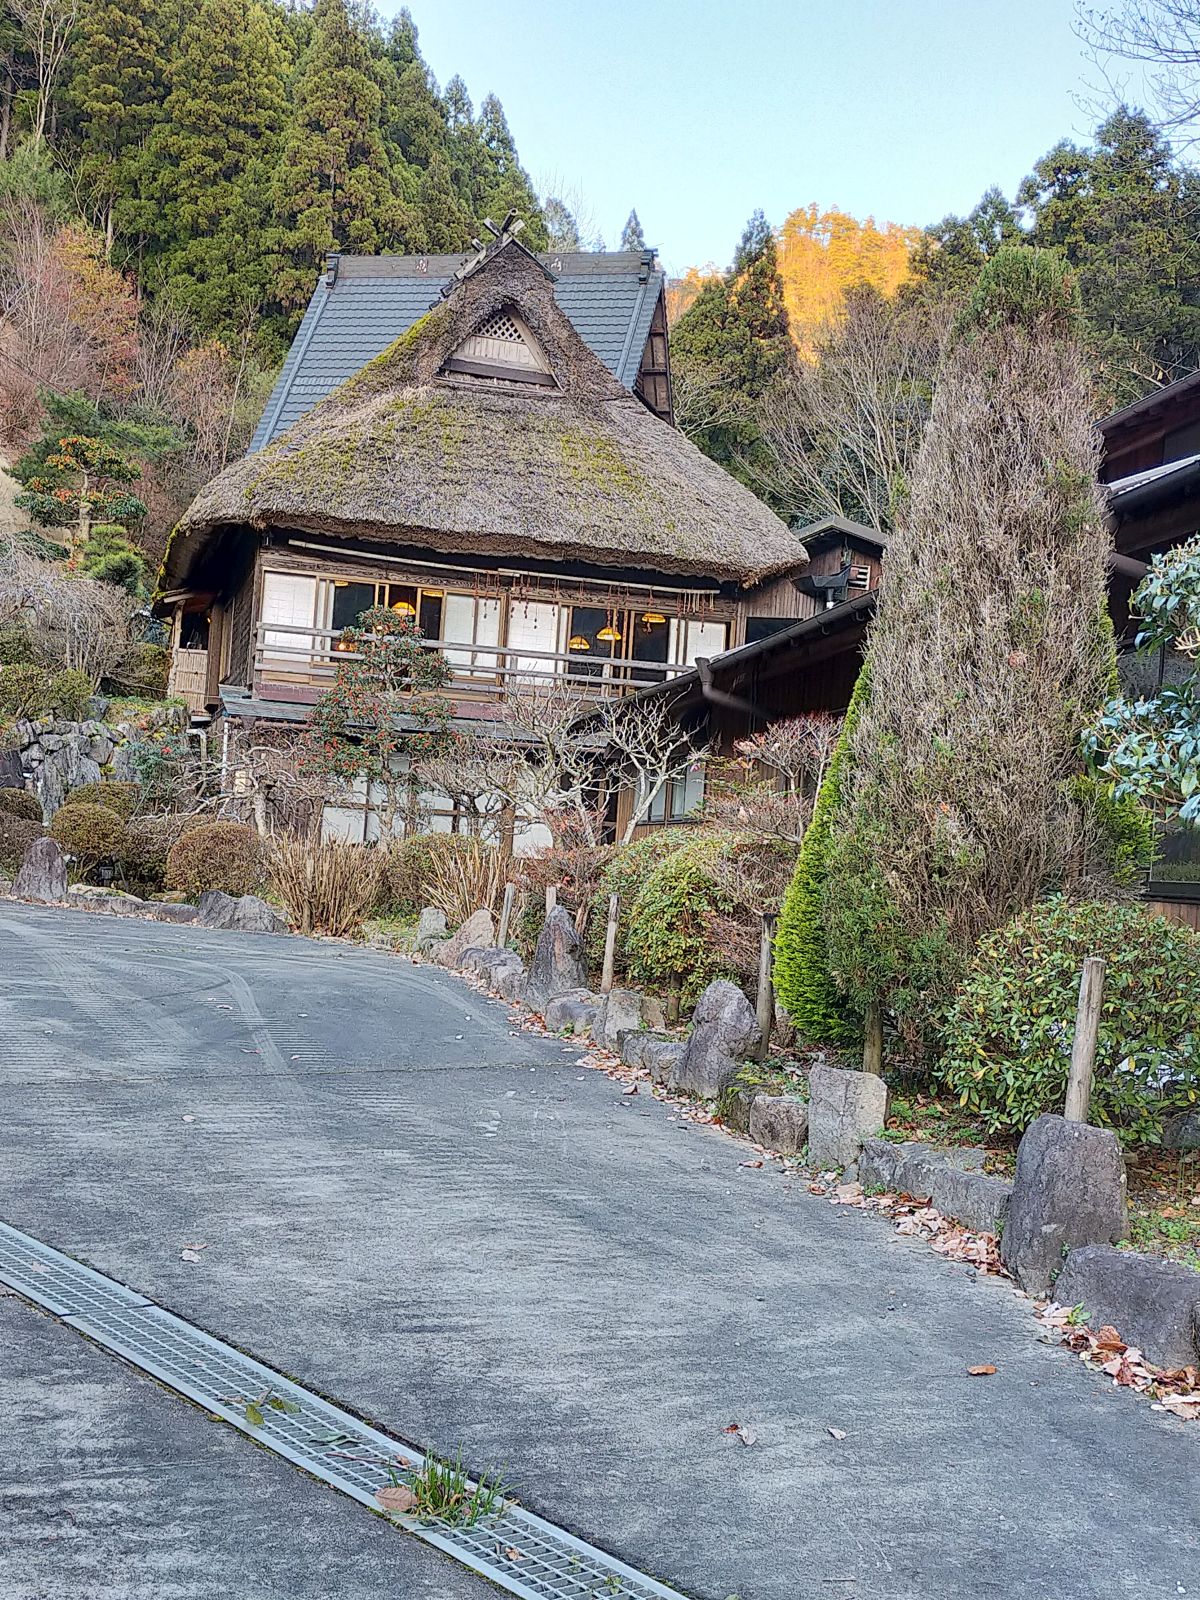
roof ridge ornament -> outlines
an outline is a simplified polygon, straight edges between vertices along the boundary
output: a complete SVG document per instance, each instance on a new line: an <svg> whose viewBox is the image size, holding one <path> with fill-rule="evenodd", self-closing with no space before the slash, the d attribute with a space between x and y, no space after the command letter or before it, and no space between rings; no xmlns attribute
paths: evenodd
<svg viewBox="0 0 1200 1600"><path fill-rule="evenodd" d="M488 261L509 245L514 243L531 260L535 261L550 278L554 276L517 237L526 227L525 221L514 209L509 209L500 225L489 217L484 217L481 228L492 236L485 244L478 238L472 238L471 243L476 254L462 263L454 272L441 291L441 296L444 300L464 281L475 273Z"/></svg>

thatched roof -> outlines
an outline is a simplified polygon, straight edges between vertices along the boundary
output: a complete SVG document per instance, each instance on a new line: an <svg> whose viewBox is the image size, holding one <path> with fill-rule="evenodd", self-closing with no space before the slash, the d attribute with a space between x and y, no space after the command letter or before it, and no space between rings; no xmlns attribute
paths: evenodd
<svg viewBox="0 0 1200 1600"><path fill-rule="evenodd" d="M265 449L229 467L199 494L178 527L164 571L165 587L183 583L217 529L246 524L409 542L457 552L559 559L755 583L774 573L802 567L807 559L797 538L757 498L633 397L584 343L556 303L549 272L516 242L493 248L422 320ZM506 307L516 310L539 344L555 382L545 387L446 373L444 364L489 315Z"/></svg>

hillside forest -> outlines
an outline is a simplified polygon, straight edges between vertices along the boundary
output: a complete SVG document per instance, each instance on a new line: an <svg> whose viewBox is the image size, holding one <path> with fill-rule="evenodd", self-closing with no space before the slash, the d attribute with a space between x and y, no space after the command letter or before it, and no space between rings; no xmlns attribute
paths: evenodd
<svg viewBox="0 0 1200 1600"><path fill-rule="evenodd" d="M517 210L532 248L601 249L586 196L537 193L495 93L475 105L462 78L436 83L407 10L385 25L367 6L342 0L195 0L124 6L112 0L0 0L0 442L34 546L140 593L148 589L171 526L198 486L244 448L329 251L427 253L468 250L486 218ZM925 419L947 331L998 248L1023 241L1055 249L1079 281L1099 413L1200 364L1200 174L1142 111L1118 106L1084 145L1064 140L1033 164L1014 196L990 188L970 212L926 226L857 219L837 209L800 204L776 226L755 211L725 268L692 268L669 286L677 424L789 519L837 510L886 529ZM669 247L631 213L613 248ZM0 513L12 514L12 479L0 479Z"/></svg>

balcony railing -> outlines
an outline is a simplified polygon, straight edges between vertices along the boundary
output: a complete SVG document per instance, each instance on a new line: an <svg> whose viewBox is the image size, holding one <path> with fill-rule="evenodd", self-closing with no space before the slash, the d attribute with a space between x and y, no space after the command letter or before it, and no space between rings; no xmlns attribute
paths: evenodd
<svg viewBox="0 0 1200 1600"><path fill-rule="evenodd" d="M627 694L690 670L686 664L631 660L534 649L524 646L469 643L439 639L423 639L423 647L442 652L451 668L450 692L456 696L502 701L516 685L539 681L571 685L581 694L602 697ZM254 652L254 686L323 689L333 681L339 663L358 654L338 630L260 622Z"/></svg>

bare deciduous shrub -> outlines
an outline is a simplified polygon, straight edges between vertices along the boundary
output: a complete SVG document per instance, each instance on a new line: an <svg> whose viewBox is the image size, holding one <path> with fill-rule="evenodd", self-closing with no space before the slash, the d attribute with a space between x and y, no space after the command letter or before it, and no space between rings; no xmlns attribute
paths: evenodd
<svg viewBox="0 0 1200 1600"><path fill-rule="evenodd" d="M270 856L270 881L288 911L291 922L302 934L322 933L348 938L360 932L365 918L370 915L378 896L382 860L378 852L361 845L332 840L321 842L280 839L274 842Z"/></svg>
<svg viewBox="0 0 1200 1600"><path fill-rule="evenodd" d="M69 576L57 565L34 556L14 539L0 540L0 627L20 629L37 664L49 670L80 670L95 686L118 666L129 650L134 608L132 597L117 585Z"/></svg>

